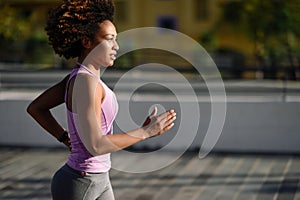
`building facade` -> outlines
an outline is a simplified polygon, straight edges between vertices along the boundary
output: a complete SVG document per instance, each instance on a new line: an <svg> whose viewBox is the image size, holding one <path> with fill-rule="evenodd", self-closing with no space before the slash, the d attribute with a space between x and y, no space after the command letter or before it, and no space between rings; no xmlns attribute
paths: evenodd
<svg viewBox="0 0 300 200"><path fill-rule="evenodd" d="M222 0L113 0L116 6L115 19L116 26L119 32L140 27L159 27L173 29L189 36L201 43L204 35L208 35L213 32L215 45L222 48L231 49L249 57L251 57L253 50L252 44L242 35L235 33L225 24L220 23L220 19L222 18ZM44 28L48 11L60 3L62 1L56 0L2 0L2 3L6 3L15 8L20 10L29 19L32 32L36 32L44 34Z"/></svg>

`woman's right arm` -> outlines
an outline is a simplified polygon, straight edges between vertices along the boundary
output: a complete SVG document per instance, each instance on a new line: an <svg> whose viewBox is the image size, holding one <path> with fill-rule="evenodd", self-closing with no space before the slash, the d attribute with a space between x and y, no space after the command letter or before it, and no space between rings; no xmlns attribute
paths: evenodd
<svg viewBox="0 0 300 200"><path fill-rule="evenodd" d="M103 88L93 77L86 75L78 75L74 82L72 100L73 110L77 113L79 126L79 134L83 143L89 152L91 154L95 156L113 152L123 149L150 137L154 137L164 133L172 128L174 124L173 122L176 118L176 114L172 109L162 114L157 116L157 112L156 107L146 122L142 127L129 132L111 135L103 135L101 125L101 101L103 98Z"/></svg>
<svg viewBox="0 0 300 200"><path fill-rule="evenodd" d="M115 146L117 150L120 150L132 145L143 140L160 135L166 132L171 129L174 125L174 122L176 118L176 114L174 110L170 110L162 114L157 116L157 108L155 107L151 115L147 118L148 122L147 125L143 126L142 127L126 133L121 134L109 135L107 137L108 140Z"/></svg>

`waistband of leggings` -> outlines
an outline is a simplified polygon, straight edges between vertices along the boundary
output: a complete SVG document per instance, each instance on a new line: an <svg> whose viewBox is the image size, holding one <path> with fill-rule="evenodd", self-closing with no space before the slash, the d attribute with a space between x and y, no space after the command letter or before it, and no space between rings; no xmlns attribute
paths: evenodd
<svg viewBox="0 0 300 200"><path fill-rule="evenodd" d="M106 172L93 173L95 172L88 172L76 170L71 167L67 164L64 165L68 168L68 169L74 173L79 175L83 177L87 175L88 174L96 174L101 175L99 174L103 174Z"/></svg>

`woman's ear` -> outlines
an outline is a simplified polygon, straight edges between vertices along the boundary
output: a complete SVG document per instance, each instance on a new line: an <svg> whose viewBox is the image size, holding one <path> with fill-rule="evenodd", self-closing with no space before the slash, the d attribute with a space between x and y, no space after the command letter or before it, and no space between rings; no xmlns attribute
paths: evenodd
<svg viewBox="0 0 300 200"><path fill-rule="evenodd" d="M84 48L89 49L92 47L92 43L91 39L86 36L85 36L81 39L81 43Z"/></svg>

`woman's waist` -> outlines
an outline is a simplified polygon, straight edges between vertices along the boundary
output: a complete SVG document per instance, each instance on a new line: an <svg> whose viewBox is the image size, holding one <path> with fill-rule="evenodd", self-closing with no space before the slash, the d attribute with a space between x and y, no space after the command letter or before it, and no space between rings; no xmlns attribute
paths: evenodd
<svg viewBox="0 0 300 200"><path fill-rule="evenodd" d="M111 166L110 154L105 154L97 156L91 156L90 154L82 153L71 153L68 160L67 164L74 169L80 171L88 172L93 173L98 173L105 172L109 170Z"/></svg>

